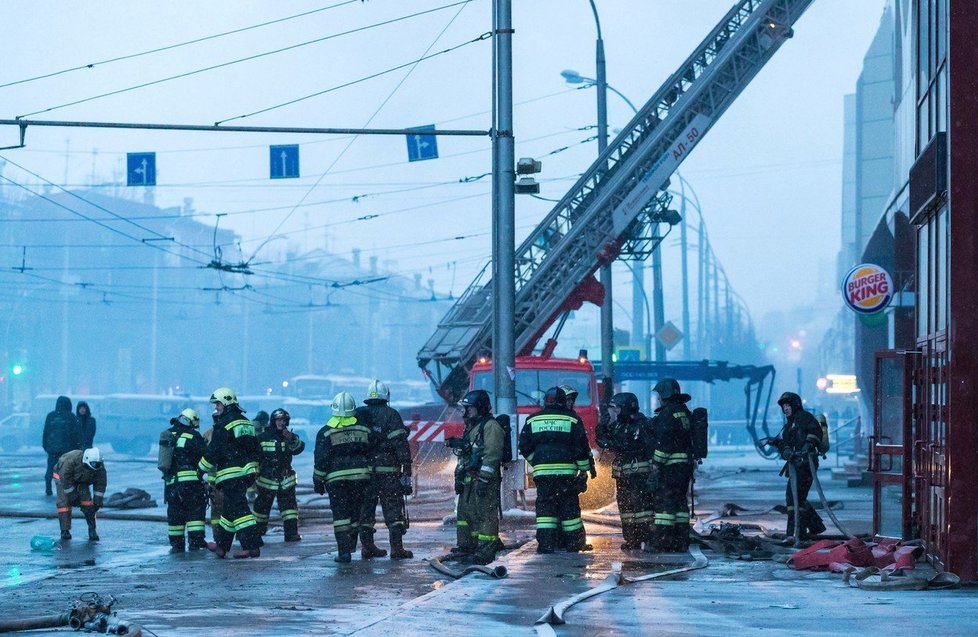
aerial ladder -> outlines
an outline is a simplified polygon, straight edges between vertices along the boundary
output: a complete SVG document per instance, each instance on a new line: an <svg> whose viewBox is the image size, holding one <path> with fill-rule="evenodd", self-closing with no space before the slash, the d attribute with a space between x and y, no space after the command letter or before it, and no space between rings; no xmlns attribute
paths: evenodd
<svg viewBox="0 0 978 637"><path fill-rule="evenodd" d="M593 275L600 267L624 254L651 254L661 240L657 226L675 214L668 210L673 197L667 193L670 177L782 44L793 35L793 25L813 0L739 0L689 57L661 87L517 249L515 257L516 299L514 318L516 355L528 356L551 325L569 311L580 308L584 301L600 304L605 290ZM491 263L487 265L450 309L417 356L420 367L446 401L453 403L468 389L468 371L478 357L492 355L492 306Z"/></svg>

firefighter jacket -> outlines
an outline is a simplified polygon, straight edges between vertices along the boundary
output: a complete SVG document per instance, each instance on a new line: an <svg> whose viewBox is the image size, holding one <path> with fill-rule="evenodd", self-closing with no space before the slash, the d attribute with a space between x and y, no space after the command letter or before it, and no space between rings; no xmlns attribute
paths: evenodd
<svg viewBox="0 0 978 637"><path fill-rule="evenodd" d="M62 489L66 496L70 498L76 493L78 487L91 485L93 490L93 498L103 498L107 484L107 474L104 464L95 471L82 462L84 452L80 450L74 450L63 454L54 469L54 477L59 480Z"/></svg>
<svg viewBox="0 0 978 637"><path fill-rule="evenodd" d="M478 478L484 481L501 478L500 468L504 446L504 432L502 426L490 415L478 418L465 420L465 429L462 437L467 444L466 448L458 457L458 463L456 469L456 480L467 484Z"/></svg>
<svg viewBox="0 0 978 637"><path fill-rule="evenodd" d="M574 476L580 471L588 471L591 463L590 447L584 427L572 410L550 407L546 407L527 419L520 433L519 440L519 451L533 468L533 477L552 476Z"/></svg>
<svg viewBox="0 0 978 637"><path fill-rule="evenodd" d="M200 480L198 473L199 464L207 448L207 444L203 437L196 429L183 425L173 425L167 430L173 439L172 445L173 449L173 457L170 470L162 476L166 485L185 482L196 482Z"/></svg>
<svg viewBox="0 0 978 637"><path fill-rule="evenodd" d="M302 453L305 448L305 444L297 435L293 434L290 440L286 440L283 432L273 425L265 428L258 436L258 440L261 450L259 465L259 476L256 485L271 490L296 486L297 477L292 465L293 456Z"/></svg>
<svg viewBox="0 0 978 637"><path fill-rule="evenodd" d="M688 464L692 462L692 433L691 428L692 416L685 404L685 400L669 398L656 412L651 424L654 441L654 448L653 461L656 466L669 466L679 464Z"/></svg>
<svg viewBox="0 0 978 637"><path fill-rule="evenodd" d="M59 396L56 402L56 407L54 411L48 413L45 420L42 438L42 448L50 455L59 456L69 451L80 448L79 430L77 418L71 411L71 400L65 396Z"/></svg>
<svg viewBox="0 0 978 637"><path fill-rule="evenodd" d="M253 477L257 472L260 449L253 423L247 419L236 405L229 405L215 423L210 443L197 468L211 476L211 481L218 485L227 480Z"/></svg>
<svg viewBox="0 0 978 637"><path fill-rule="evenodd" d="M815 452L822 437L822 428L816 417L811 413L798 406L793 406L792 416L788 418L786 423L775 439L773 443L780 450L782 458L795 461L796 465L808 466L803 454L811 451L817 467L819 458Z"/></svg>
<svg viewBox="0 0 978 637"><path fill-rule="evenodd" d="M368 424L356 416L333 416L317 434L314 456L314 480L328 484L346 480L369 480L371 476L371 460L376 451L378 440L375 433Z"/></svg>
<svg viewBox="0 0 978 637"><path fill-rule="evenodd" d="M401 415L385 401L380 399L368 399L365 406L356 408L356 416L369 424L379 441L371 462L375 474L390 474L410 476L412 472L412 461L408 438L409 431L404 425Z"/></svg>
<svg viewBox="0 0 978 637"><path fill-rule="evenodd" d="M613 423L605 412L602 416L596 430L596 441L599 447L615 454L612 464L612 478L618 478L638 474L648 473L651 469L651 462L655 449L655 443L650 420L640 412L627 417L620 416Z"/></svg>

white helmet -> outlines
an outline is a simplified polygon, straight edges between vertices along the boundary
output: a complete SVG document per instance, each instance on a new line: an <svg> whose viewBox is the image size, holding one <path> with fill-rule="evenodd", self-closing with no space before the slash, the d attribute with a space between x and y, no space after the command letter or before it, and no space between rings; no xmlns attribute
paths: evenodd
<svg viewBox="0 0 978 637"><path fill-rule="evenodd" d="M213 392L209 400L212 403L220 403L226 406L238 403L235 391L228 387L220 387Z"/></svg>
<svg viewBox="0 0 978 637"><path fill-rule="evenodd" d="M195 429L199 428L199 415L193 408L187 408L182 411L180 415L170 420L171 424L179 424L191 427Z"/></svg>
<svg viewBox="0 0 978 637"><path fill-rule="evenodd" d="M95 447L84 450L82 458L82 463L94 471L102 467L103 461L101 453L97 447Z"/></svg>
<svg viewBox="0 0 978 637"><path fill-rule="evenodd" d="M355 400L351 394L347 392L339 392L334 398L331 405L333 416L346 417L353 416L355 412L356 406Z"/></svg>
<svg viewBox="0 0 978 637"><path fill-rule="evenodd" d="M383 382L379 380L374 380L369 384L366 400L380 399L389 402L390 400L390 391L388 386Z"/></svg>

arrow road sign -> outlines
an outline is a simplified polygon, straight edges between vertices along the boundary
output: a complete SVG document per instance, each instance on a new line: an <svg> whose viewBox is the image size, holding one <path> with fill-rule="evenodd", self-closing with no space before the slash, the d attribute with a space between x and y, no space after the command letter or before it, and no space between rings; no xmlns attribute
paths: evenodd
<svg viewBox="0 0 978 637"><path fill-rule="evenodd" d="M270 179L297 178L300 176L299 164L299 145L270 145Z"/></svg>
<svg viewBox="0 0 978 637"><path fill-rule="evenodd" d="M409 162L419 161L433 159L438 159L438 153L436 136L430 135L410 134L406 136ZM435 130L435 124L423 126L415 127L408 130Z"/></svg>
<svg viewBox="0 0 978 637"><path fill-rule="evenodd" d="M127 153L127 186L156 186L155 152L147 153Z"/></svg>

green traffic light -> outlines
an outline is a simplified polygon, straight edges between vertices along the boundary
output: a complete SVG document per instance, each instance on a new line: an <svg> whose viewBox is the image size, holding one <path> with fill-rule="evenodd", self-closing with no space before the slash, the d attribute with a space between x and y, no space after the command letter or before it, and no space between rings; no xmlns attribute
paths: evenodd
<svg viewBox="0 0 978 637"><path fill-rule="evenodd" d="M24 370L23 366L19 364L15 364L11 367L11 371L14 376L18 376L22 374Z"/></svg>

